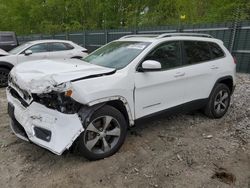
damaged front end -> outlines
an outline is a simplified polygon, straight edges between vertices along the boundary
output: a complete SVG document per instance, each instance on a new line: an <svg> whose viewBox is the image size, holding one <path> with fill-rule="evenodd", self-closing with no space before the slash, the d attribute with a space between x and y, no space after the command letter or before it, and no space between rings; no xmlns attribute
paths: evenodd
<svg viewBox="0 0 250 188"><path fill-rule="evenodd" d="M48 92L42 93L33 93L21 88L11 80L7 89L8 111L11 121L11 130L21 139L32 142L51 151L56 154L60 155L67 149L69 149L75 140L84 130L81 119L77 113L81 107L81 104L77 102L72 98L71 99L72 90L65 90L66 87Z"/></svg>
<svg viewBox="0 0 250 188"><path fill-rule="evenodd" d="M21 138L32 142L60 155L64 151L70 147L76 139L84 130L84 124L87 118L87 114L91 114L90 108L74 100L74 97L79 95L71 83L80 80L115 73L114 69L99 66L72 59L73 60L62 60L58 61L52 60L42 60L22 63L16 66L11 70L9 78L9 86L7 89L7 97L9 105L9 115L11 119L11 128L16 135ZM77 112L81 111L81 115Z"/></svg>
<svg viewBox="0 0 250 188"><path fill-rule="evenodd" d="M17 78L13 76L9 76L9 89L12 95L17 97L21 101L24 106L27 106L33 102L36 102L40 104L45 106L50 109L56 110L63 113L69 114L73 114L78 112L81 105L81 104L75 101L71 96L73 92L70 88L71 88L71 83L69 82L62 83L57 85L58 84L53 83L53 79L52 81L48 81L44 80L43 81L42 83L33 81L33 80L28 84L22 82L17 84ZM25 89L22 88L27 88Z"/></svg>
<svg viewBox="0 0 250 188"><path fill-rule="evenodd" d="M47 107L47 108L56 110L62 113L71 114L77 113L79 110L81 106L82 105L70 97L70 93L72 93L72 90L69 90L65 92L57 92L53 91L49 93L41 94L32 94L33 101L41 104Z"/></svg>

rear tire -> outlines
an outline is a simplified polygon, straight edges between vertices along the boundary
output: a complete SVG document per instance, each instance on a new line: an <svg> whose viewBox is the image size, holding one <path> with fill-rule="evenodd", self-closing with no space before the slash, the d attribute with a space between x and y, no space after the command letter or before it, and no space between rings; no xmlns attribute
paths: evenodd
<svg viewBox="0 0 250 188"><path fill-rule="evenodd" d="M1 68L0 66L0 88L8 86L8 77L10 70L5 68Z"/></svg>
<svg viewBox="0 0 250 188"><path fill-rule="evenodd" d="M204 110L205 115L206 115L211 118L215 118L215 119L223 117L227 111L230 104L230 100L231 94L230 90L227 85L220 83L218 84L216 84L209 98L209 100Z"/></svg>
<svg viewBox="0 0 250 188"><path fill-rule="evenodd" d="M85 129L78 138L77 146L80 153L86 158L90 160L97 160L105 158L110 156L117 152L125 141L127 130L127 123L124 117L120 111L111 106L106 105L94 112L90 119L89 124L85 126Z"/></svg>

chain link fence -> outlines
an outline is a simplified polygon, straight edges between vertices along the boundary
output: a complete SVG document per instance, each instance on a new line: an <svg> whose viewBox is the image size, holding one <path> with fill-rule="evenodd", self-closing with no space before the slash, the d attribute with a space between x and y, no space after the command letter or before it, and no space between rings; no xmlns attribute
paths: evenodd
<svg viewBox="0 0 250 188"><path fill-rule="evenodd" d="M224 43L224 44L237 59L237 72L250 73L250 21L241 22L235 21L233 22L222 23L216 24L208 24L190 25L168 26L164 26L154 27L126 29L106 30L84 31L80 32L68 33L60 33L52 35L38 35L18 36L19 43L22 43L33 40L50 39L55 39L70 40L88 49L90 52L111 41L118 39L123 36L133 34L159 34L173 32L187 32L204 33L209 34L216 38L221 39Z"/></svg>

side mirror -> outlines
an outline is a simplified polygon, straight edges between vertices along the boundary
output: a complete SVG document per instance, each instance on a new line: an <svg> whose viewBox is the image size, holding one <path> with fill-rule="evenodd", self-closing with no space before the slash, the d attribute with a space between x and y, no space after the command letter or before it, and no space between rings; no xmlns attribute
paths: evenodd
<svg viewBox="0 0 250 188"><path fill-rule="evenodd" d="M162 67L161 68L161 63L157 61L153 60L147 60L143 62L141 68L140 67L138 71L140 72L151 71L156 71L161 69Z"/></svg>
<svg viewBox="0 0 250 188"><path fill-rule="evenodd" d="M27 56L28 56L32 54L32 51L31 50L27 50L23 53Z"/></svg>

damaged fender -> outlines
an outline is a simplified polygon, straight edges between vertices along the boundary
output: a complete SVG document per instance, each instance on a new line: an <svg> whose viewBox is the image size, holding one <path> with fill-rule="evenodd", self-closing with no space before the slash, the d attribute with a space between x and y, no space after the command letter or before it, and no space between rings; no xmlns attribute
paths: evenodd
<svg viewBox="0 0 250 188"><path fill-rule="evenodd" d="M101 98L103 99L96 100L91 102L87 104L89 106L85 106L81 107L81 108L78 113L81 119L84 130L89 123L90 123L90 119L94 112L102 107L108 102L118 100L122 102L125 107L126 108L129 120L129 124L130 126L134 125L134 120L133 120L131 112L128 104L125 98L124 98L120 96L112 96L114 97Z"/></svg>
<svg viewBox="0 0 250 188"><path fill-rule="evenodd" d="M127 101L124 97L120 96L110 96L112 97L107 97L96 100L88 103L87 105L91 106L93 105L100 104L104 104L102 103L106 104L106 103L111 101L115 101L117 100L122 102L126 109L129 120L129 125L132 126L134 125L134 121L131 110Z"/></svg>

